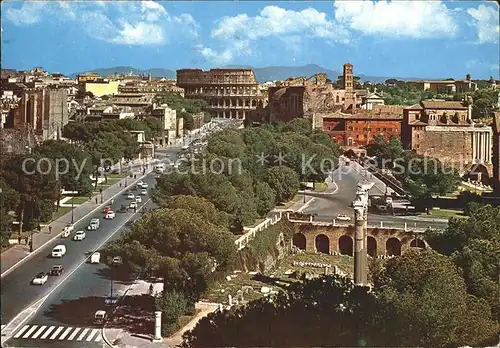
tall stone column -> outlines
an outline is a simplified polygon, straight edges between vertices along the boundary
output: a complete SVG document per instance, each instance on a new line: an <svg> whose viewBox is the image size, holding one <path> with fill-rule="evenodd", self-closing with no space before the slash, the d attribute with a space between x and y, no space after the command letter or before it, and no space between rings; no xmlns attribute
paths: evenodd
<svg viewBox="0 0 500 348"><path fill-rule="evenodd" d="M366 240L365 227L365 215L364 208L360 207L355 207L355 218L354 251L354 281L355 285L362 286L367 285L367 256L365 238Z"/></svg>

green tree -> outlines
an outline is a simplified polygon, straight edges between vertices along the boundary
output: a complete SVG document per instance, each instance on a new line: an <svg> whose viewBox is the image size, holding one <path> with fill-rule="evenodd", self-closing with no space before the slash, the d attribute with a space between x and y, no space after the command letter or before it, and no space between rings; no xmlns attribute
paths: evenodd
<svg viewBox="0 0 500 348"><path fill-rule="evenodd" d="M491 317L491 310L486 303L467 293L464 279L462 278L459 270L448 257L429 250L421 252L412 250L397 258L389 260L384 274L375 280L376 294L387 309L387 313L391 313L385 327L392 333L394 343L403 346L425 346L440 347L470 345L483 345L496 336L498 325ZM475 317L479 311L483 313L481 317Z"/></svg>
<svg viewBox="0 0 500 348"><path fill-rule="evenodd" d="M265 180L268 184L276 193L276 202L285 202L293 198L297 193L300 185L298 176L296 172L291 169L287 167L281 166L275 166L267 169Z"/></svg>
<svg viewBox="0 0 500 348"><path fill-rule="evenodd" d="M160 208L143 216L141 220L134 224L132 230L124 234L117 240L107 246L106 254L121 256L124 264L130 271L147 276L155 276L164 278L164 288L184 293L192 305L206 289L210 278L214 275L214 271L223 272L234 262L235 250L232 234L225 228L211 223L195 212L183 209Z"/></svg>
<svg viewBox="0 0 500 348"><path fill-rule="evenodd" d="M262 217L266 216L268 212L272 210L276 204L275 200L276 198L276 192L265 182L257 182L254 187L257 213Z"/></svg>
<svg viewBox="0 0 500 348"><path fill-rule="evenodd" d="M39 154L40 156L52 159L58 168L59 173L64 173L59 178L60 186L65 189L71 191L77 191L81 194L87 194L91 192L92 188L92 184L90 179L90 175L92 170L91 161L88 153L82 150L77 146L61 140L48 140L35 148L35 152Z"/></svg>
<svg viewBox="0 0 500 348"><path fill-rule="evenodd" d="M147 117L144 121L149 129L151 130L151 136L154 138L162 136L162 135L164 131L164 125L161 121L161 120L155 117Z"/></svg>
<svg viewBox="0 0 500 348"><path fill-rule="evenodd" d="M188 303L183 293L175 291L168 291L160 293L155 299L155 309L161 311L162 311L162 335L168 336L172 334L179 329L179 325L178 321L181 315L183 315L186 311Z"/></svg>

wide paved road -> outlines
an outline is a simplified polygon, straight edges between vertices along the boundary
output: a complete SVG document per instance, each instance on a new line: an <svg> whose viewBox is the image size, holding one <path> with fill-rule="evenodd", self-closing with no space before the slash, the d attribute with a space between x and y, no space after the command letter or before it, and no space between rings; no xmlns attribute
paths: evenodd
<svg viewBox="0 0 500 348"><path fill-rule="evenodd" d="M306 195L318 197L302 212L309 214L317 214L314 220L321 221L331 221L339 214L344 214L350 217L354 221L354 210L350 205L356 197L356 188L359 182L366 179L364 170L355 162L351 162L350 168L343 165L333 173L333 179L339 189L334 194L328 195L309 193ZM430 227L438 229L446 228L448 222L438 219L424 218L413 216L393 216L389 214L368 214L368 222L369 226L380 226L382 221L383 227L395 227L404 228L406 222L408 227L426 228ZM376 185L369 191L370 195L384 195L387 186L382 182L370 174L368 180L374 181Z"/></svg>
<svg viewBox="0 0 500 348"><path fill-rule="evenodd" d="M140 217L139 212L116 213L115 220L103 220L104 213L99 210L74 226L76 231L85 230L91 218L100 218L102 226L96 231L86 231L86 238L82 241L74 241L70 239L59 239L48 245L30 259L2 278L1 304L2 324L2 345L12 347L85 347L102 346L101 330L92 324L95 311L104 307L104 298L109 296L111 284L110 278L111 270L102 263L98 265L88 263L88 256L107 242L118 238L123 231L127 230L129 223ZM54 264L62 264L66 271L59 277L51 276L44 286L34 286L29 283L38 272L49 271ZM131 282L130 280L119 279L119 275L114 270L113 294L123 293ZM160 161L166 157L173 163L177 160L181 146L157 152ZM67 254L61 259L50 258L51 249L58 244L66 244ZM125 194L117 196L114 200L113 208L116 212L122 204L129 204ZM155 173L150 173L142 180L148 184L148 192L155 184ZM155 208L147 193L139 207ZM204 136L200 134L192 139ZM9 323L8 327L4 328Z"/></svg>

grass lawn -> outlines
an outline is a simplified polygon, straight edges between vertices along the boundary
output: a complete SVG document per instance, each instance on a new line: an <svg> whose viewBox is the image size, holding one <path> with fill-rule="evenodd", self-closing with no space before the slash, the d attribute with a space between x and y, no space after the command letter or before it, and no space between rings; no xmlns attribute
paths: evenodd
<svg viewBox="0 0 500 348"><path fill-rule="evenodd" d="M280 260L275 268L267 272L264 277L260 277L243 272L232 273L230 282L225 279L214 284L206 293L204 297L205 301L228 304L228 294L232 295L233 299L237 299L237 295L238 291L242 292L244 301L251 301L265 296L260 291L263 286L272 287L273 290L284 289L291 283L301 281L284 274L288 271L297 271L298 273L309 272L322 275L324 274L324 269L320 268L293 266L293 261L313 262L330 264L333 267L328 271L332 274L334 265L338 266L342 271L349 273L353 273L354 269L353 264L353 258L346 256L338 256L322 254L303 253L301 254L291 254Z"/></svg>
<svg viewBox="0 0 500 348"><path fill-rule="evenodd" d="M419 216L429 218L436 218L449 219L450 217L463 218L467 218L466 214L465 216L462 210L439 209L432 209L430 215L427 215L424 211L424 213L419 214Z"/></svg>
<svg viewBox="0 0 500 348"><path fill-rule="evenodd" d="M179 326L181 329L185 326L202 311L200 309L196 309L194 314L192 315L186 315L180 316L178 320Z"/></svg>
<svg viewBox="0 0 500 348"><path fill-rule="evenodd" d="M280 209L287 209L292 205L297 202L298 202L299 199L302 198L303 195L301 194L297 194L293 199L287 202L278 205L277 204L275 208Z"/></svg>
<svg viewBox="0 0 500 348"><path fill-rule="evenodd" d="M65 202L65 204L71 204L73 202L74 205L77 205L82 204L88 201L89 199L88 197L78 196L74 197L73 197Z"/></svg>
<svg viewBox="0 0 500 348"><path fill-rule="evenodd" d="M327 183L323 182L317 182L319 183L315 183L315 187L314 191L317 192L324 192L328 187Z"/></svg>
<svg viewBox="0 0 500 348"><path fill-rule="evenodd" d="M52 221L56 220L67 213L71 211L71 207L59 207L58 211L55 211L52 216Z"/></svg>
<svg viewBox="0 0 500 348"><path fill-rule="evenodd" d="M96 191L94 191L94 195L100 193L98 188L102 188L104 190L115 184L121 180L121 178L112 178L108 177L107 183L102 182L104 183L98 185Z"/></svg>
<svg viewBox="0 0 500 348"><path fill-rule="evenodd" d="M123 178L129 175L131 173L127 172L123 172L121 173L113 174L109 174L107 175L108 179L109 182L109 179Z"/></svg>

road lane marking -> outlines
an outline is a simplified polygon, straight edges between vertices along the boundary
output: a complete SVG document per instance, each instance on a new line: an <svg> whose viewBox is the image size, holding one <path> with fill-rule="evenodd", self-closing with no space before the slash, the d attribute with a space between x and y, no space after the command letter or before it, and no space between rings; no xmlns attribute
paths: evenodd
<svg viewBox="0 0 500 348"><path fill-rule="evenodd" d="M73 340L74 338L78 333L81 329L82 328L76 328L73 332L68 338L68 340Z"/></svg>
<svg viewBox="0 0 500 348"><path fill-rule="evenodd" d="M27 338L35 331L38 326L39 325L32 325L32 326L26 333L22 338Z"/></svg>
<svg viewBox="0 0 500 348"><path fill-rule="evenodd" d="M30 338L34 339L38 338L39 335L44 331L47 326L43 326Z"/></svg>
<svg viewBox="0 0 500 348"><path fill-rule="evenodd" d="M92 339L99 330L97 329L93 329L92 331L87 338L86 341L88 341L88 342L92 340Z"/></svg>
<svg viewBox="0 0 500 348"><path fill-rule="evenodd" d="M69 333L72 329L72 327L68 327L59 338L59 340L63 340Z"/></svg>
<svg viewBox="0 0 500 348"><path fill-rule="evenodd" d="M54 326L50 326L46 332L41 336L41 339L46 339L50 333L54 330L55 327Z"/></svg>
<svg viewBox="0 0 500 348"><path fill-rule="evenodd" d="M23 328L18 331L14 337L15 338L19 338L26 329L28 329L29 325L25 325Z"/></svg>
<svg viewBox="0 0 500 348"><path fill-rule="evenodd" d="M1 330L3 330L5 328L6 324L2 325L1 326Z"/></svg>
<svg viewBox="0 0 500 348"><path fill-rule="evenodd" d="M64 328L65 327L62 326L58 327L58 328L50 338L52 340L56 338L57 336Z"/></svg>
<svg viewBox="0 0 500 348"><path fill-rule="evenodd" d="M101 333L99 333L94 342L100 342L102 338L102 337Z"/></svg>
<svg viewBox="0 0 500 348"><path fill-rule="evenodd" d="M85 328L78 338L77 337L77 341L81 341L85 336L90 329L89 328Z"/></svg>

